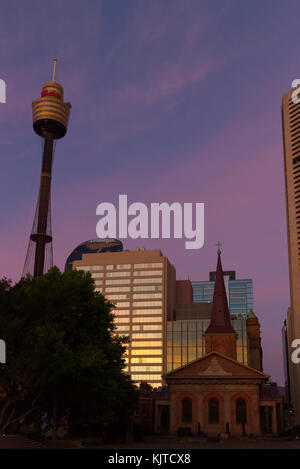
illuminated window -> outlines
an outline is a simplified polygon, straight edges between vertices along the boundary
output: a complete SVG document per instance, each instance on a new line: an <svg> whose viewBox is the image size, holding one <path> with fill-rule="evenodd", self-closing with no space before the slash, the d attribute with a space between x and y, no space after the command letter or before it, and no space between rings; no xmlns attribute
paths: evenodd
<svg viewBox="0 0 300 469"><path fill-rule="evenodd" d="M104 274L103 272L96 272L98 273L93 273L91 274L92 278L101 278L105 275Z"/></svg>
<svg viewBox="0 0 300 469"><path fill-rule="evenodd" d="M130 302L119 302L115 303L117 307L123 308L124 307L128 307L130 306Z"/></svg>
<svg viewBox="0 0 300 469"><path fill-rule="evenodd" d="M133 315L147 314L148 315L162 315L163 312L162 309L155 309L151 308L150 310L146 309L133 309L132 312Z"/></svg>
<svg viewBox="0 0 300 469"><path fill-rule="evenodd" d="M77 265L76 270L91 271L103 270L104 267L102 266L78 266Z"/></svg>
<svg viewBox="0 0 300 469"><path fill-rule="evenodd" d="M137 278L132 280L134 284L151 283L160 283L162 282L162 278Z"/></svg>
<svg viewBox="0 0 300 469"><path fill-rule="evenodd" d="M162 322L162 317L152 317L147 316L143 317L137 317L133 318L133 322L136 323L143 323L158 322ZM161 327L160 325L159 327Z"/></svg>
<svg viewBox="0 0 300 469"><path fill-rule="evenodd" d="M157 340L155 341L132 341L132 347L157 347L162 346L162 341Z"/></svg>
<svg viewBox="0 0 300 469"><path fill-rule="evenodd" d="M131 360L131 363L162 363L162 357L140 357L136 358L132 358Z"/></svg>
<svg viewBox="0 0 300 469"><path fill-rule="evenodd" d="M143 328L144 331L149 330L153 331L156 330L161 330L162 326L160 325L155 325L149 324L151 325L144 325Z"/></svg>
<svg viewBox="0 0 300 469"><path fill-rule="evenodd" d="M106 285L112 285L121 284L119 285L124 284L122 285L127 284L131 283L130 282L130 279L120 279L112 280L110 279L105 281Z"/></svg>
<svg viewBox="0 0 300 469"><path fill-rule="evenodd" d="M134 268L150 268L163 267L163 263L149 263L145 264L134 264Z"/></svg>
<svg viewBox="0 0 300 469"><path fill-rule="evenodd" d="M107 272L106 275L108 277L128 277L130 276L130 272Z"/></svg>
<svg viewBox="0 0 300 469"><path fill-rule="evenodd" d="M131 366L131 372L160 372L162 371L162 367L161 366L149 365L147 366L143 365L141 366L137 365L135 366Z"/></svg>
<svg viewBox="0 0 300 469"><path fill-rule="evenodd" d="M122 323L128 323L130 318L117 317L116 316L115 321L117 324Z"/></svg>
<svg viewBox="0 0 300 469"><path fill-rule="evenodd" d="M143 301L139 302L133 302L133 306L139 306L139 307L143 306L147 307L156 306L162 306L162 301Z"/></svg>
<svg viewBox="0 0 300 469"><path fill-rule="evenodd" d="M116 264L112 265L107 265L106 268L108 270L116 270L129 269L131 268L131 264L121 264L117 265Z"/></svg>
<svg viewBox="0 0 300 469"><path fill-rule="evenodd" d="M160 291L162 290L162 286L152 285L147 285L143 286L135 286L133 287L133 291L156 291L154 290Z"/></svg>
<svg viewBox="0 0 300 469"><path fill-rule="evenodd" d="M117 318L120 315L129 315L129 310L125 310L117 309L114 313L116 316Z"/></svg>
<svg viewBox="0 0 300 469"><path fill-rule="evenodd" d="M130 287L128 286L126 287L106 287L105 291L106 293L111 292L126 292L130 291Z"/></svg>
<svg viewBox="0 0 300 469"><path fill-rule="evenodd" d="M139 294L135 293L134 295L133 293L133 298L138 299L143 299L162 298L162 293L151 293Z"/></svg>
<svg viewBox="0 0 300 469"><path fill-rule="evenodd" d="M132 373L132 378L134 381L143 380L143 381L147 380L147 381L152 379L153 380L157 380L162 377L161 376L160 374L138 374Z"/></svg>
<svg viewBox="0 0 300 469"><path fill-rule="evenodd" d="M151 339L162 338L162 333L159 333L151 332L149 333L134 333L132 334L132 338L137 339L147 339L147 338Z"/></svg>
<svg viewBox="0 0 300 469"><path fill-rule="evenodd" d="M156 275L160 276L163 275L163 272L158 270L150 271L146 271L140 270L142 271L134 271L134 276L151 276Z"/></svg>
<svg viewBox="0 0 300 469"><path fill-rule="evenodd" d="M121 324L119 327L117 324L116 331L118 331L118 334L122 334L123 330L124 331L128 332L130 329L129 324L128 326L126 325Z"/></svg>
<svg viewBox="0 0 300 469"><path fill-rule="evenodd" d="M109 294L108 296L110 300L121 299L125 299L130 298L130 295L123 294L117 295L111 295Z"/></svg>
<svg viewBox="0 0 300 469"><path fill-rule="evenodd" d="M162 355L162 351L161 348L157 349L151 348L153 349L131 349L131 356L138 355L148 356L151 355ZM132 359L133 361L133 358Z"/></svg>

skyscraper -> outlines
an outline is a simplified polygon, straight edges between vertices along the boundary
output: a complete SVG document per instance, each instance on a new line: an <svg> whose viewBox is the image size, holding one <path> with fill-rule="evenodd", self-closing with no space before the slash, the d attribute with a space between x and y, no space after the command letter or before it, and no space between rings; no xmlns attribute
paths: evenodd
<svg viewBox="0 0 300 469"><path fill-rule="evenodd" d="M129 336L130 340L125 358L126 362L126 370L135 382L146 381L155 388L162 384L162 377L166 360L165 334L167 319L171 319L174 311L176 292L176 277L175 268L159 250L147 250L138 248L134 251L108 252L90 252L86 250L72 262L73 269L82 270L90 272L95 281L96 289L104 295L109 300L114 303L116 307L113 311L118 334Z"/></svg>
<svg viewBox="0 0 300 469"><path fill-rule="evenodd" d="M294 99L296 89L292 89L282 97L282 115L283 137L284 161L286 205L288 249L289 265L290 293L290 306L288 310L287 317L288 357L288 361L291 390L291 399L295 412L296 424L300 425L300 364L294 364L291 360L291 355L292 351L291 344L294 339L300 339L300 102Z"/></svg>

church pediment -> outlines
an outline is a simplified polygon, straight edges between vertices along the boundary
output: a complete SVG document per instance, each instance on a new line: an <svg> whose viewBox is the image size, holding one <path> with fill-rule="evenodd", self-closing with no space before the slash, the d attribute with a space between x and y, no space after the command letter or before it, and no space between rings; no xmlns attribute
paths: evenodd
<svg viewBox="0 0 300 469"><path fill-rule="evenodd" d="M267 379L269 376L259 371L244 365L238 362L216 352L211 353L177 369L167 374L165 378L186 378L190 377L195 378L202 378L206 379L213 378L262 378Z"/></svg>

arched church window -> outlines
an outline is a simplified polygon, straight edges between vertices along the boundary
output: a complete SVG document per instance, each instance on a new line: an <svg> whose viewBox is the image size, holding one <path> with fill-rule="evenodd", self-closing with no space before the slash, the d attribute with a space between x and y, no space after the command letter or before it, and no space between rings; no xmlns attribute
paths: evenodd
<svg viewBox="0 0 300 469"><path fill-rule="evenodd" d="M238 398L236 401L236 423L239 424L247 423L247 404L244 398Z"/></svg>
<svg viewBox="0 0 300 469"><path fill-rule="evenodd" d="M208 400L209 419L209 423L212 424L218 424L219 422L219 402L217 398L212 398Z"/></svg>
<svg viewBox="0 0 300 469"><path fill-rule="evenodd" d="M192 421L192 401L191 399L186 397L182 401L182 422L185 423L191 423Z"/></svg>

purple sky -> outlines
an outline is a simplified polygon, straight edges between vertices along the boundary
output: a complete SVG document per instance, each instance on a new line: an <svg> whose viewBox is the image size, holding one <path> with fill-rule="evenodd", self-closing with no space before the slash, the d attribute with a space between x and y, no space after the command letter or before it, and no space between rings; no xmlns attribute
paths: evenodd
<svg viewBox="0 0 300 469"><path fill-rule="evenodd" d="M42 83L50 79L53 56L58 55L57 81L64 85L66 99L73 104L67 137L57 143L53 172L52 205L55 263L62 269L69 253L80 242L96 236L96 205L104 201L117 202L118 194L126 193L130 202L205 202L205 246L199 251L185 251L184 240L123 240L125 248L131 249L138 245L148 248L160 248L175 266L178 279L206 280L216 264L216 240L223 242L223 268L236 270L238 278L252 278L254 285L254 305L262 326L265 371L282 384L282 361L281 328L289 302L289 295L280 107L282 94L289 90L292 80L300 77L298 44L300 4L298 0L208 0L63 0L18 0L2 0L0 16L0 77L7 82L7 104L0 104L0 273L18 281L22 272L38 191L40 167L41 141L32 131L31 100L40 96Z"/></svg>

